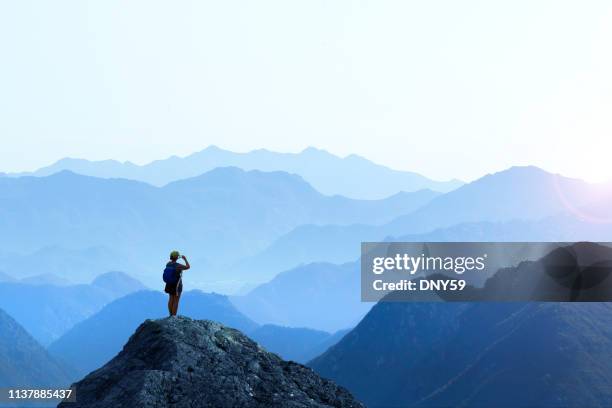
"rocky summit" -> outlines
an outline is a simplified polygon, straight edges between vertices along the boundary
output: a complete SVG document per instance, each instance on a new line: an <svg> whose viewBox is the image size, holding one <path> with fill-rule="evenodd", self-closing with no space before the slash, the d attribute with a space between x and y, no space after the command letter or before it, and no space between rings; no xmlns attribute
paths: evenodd
<svg viewBox="0 0 612 408"><path fill-rule="evenodd" d="M302 407L363 407L348 391L328 380L322 379L310 369L299 364L285 361L276 355L267 351L240 332L212 321L191 319L183 317L172 317L158 320L148 320L141 324L118 355L102 367L75 384L77 403L61 403L60 407Z"/></svg>

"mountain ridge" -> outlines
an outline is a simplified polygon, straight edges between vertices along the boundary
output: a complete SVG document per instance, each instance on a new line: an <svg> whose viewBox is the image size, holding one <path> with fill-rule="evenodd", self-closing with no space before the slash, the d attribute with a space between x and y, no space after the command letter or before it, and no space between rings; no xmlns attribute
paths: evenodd
<svg viewBox="0 0 612 408"><path fill-rule="evenodd" d="M103 274L89 284L72 284L64 286L53 285L46 283L26 283L19 281L0 282L0 307L8 313L40 343L45 347L61 336L74 325L94 314L110 302L133 291L144 287L140 282L132 278L116 280L112 286L105 285L108 277L118 277L116 273L111 275ZM127 276L123 274L118 276Z"/></svg>
<svg viewBox="0 0 612 408"><path fill-rule="evenodd" d="M187 254L194 254L190 260L211 272L208 278L216 273L225 277L228 265L243 257L255 253L277 237L302 224L350 224L358 222L382 224L438 195L428 191L395 195L385 200L355 200L340 196L327 196L320 193L298 176L282 172L247 171L226 167L192 178L157 187L141 182L122 179L102 179L66 171L43 178L36 177L0 178L0 213L11 213L10 217L0 217L0 227L5 233L0 238L0 247L8 252L49 247L44 256L58 260L52 248L70 248L73 252L81 248L105 248L120 258L109 264L114 269L123 269L121 263L128 263L134 276L152 285L149 271L161 263L170 249L177 247ZM72 267L61 268L61 264L51 272L60 276ZM81 279L89 273L89 268L78 271ZM248 282L248 276L238 276L239 280ZM62 276L75 281L72 276Z"/></svg>
<svg viewBox="0 0 612 408"><path fill-rule="evenodd" d="M360 302L360 294L359 263L353 262L339 265L321 262L302 265L281 273L268 282L260 285L243 295L233 296L229 298L237 309L258 323L295 327L305 327L332 332L355 326L371 307L369 303Z"/></svg>
<svg viewBox="0 0 612 408"><path fill-rule="evenodd" d="M609 193L612 189L608 184L589 184L578 179L566 178L548 172L533 166L511 168L482 178L434 198L410 212L382 225L353 224L349 225L302 225L281 236L257 254L248 258L255 270L280 272L313 262L329 262L338 263L351 262L359 258L360 242L390 240L427 241L448 240L480 240L505 241L506 237L512 240L546 240L550 241L586 239L595 236L600 240L611 240L612 235L606 233L606 224L612 223L612 198ZM587 219L591 213L608 222L594 222ZM593 208L580 220L579 210L586 207Z"/></svg>
<svg viewBox="0 0 612 408"><path fill-rule="evenodd" d="M0 351L0 387L26 387L30 388L47 386L62 387L69 386L71 373L69 368L54 360L50 355L31 335L0 307Z"/></svg>
<svg viewBox="0 0 612 408"><path fill-rule="evenodd" d="M172 181L192 177L218 167L236 166L245 170L282 171L299 174L316 189L327 195L339 195L361 199L378 199L387 197L400 191L414 191L425 188L443 192L449 191L464 183L457 180L443 181L435 181L413 172L395 170L372 162L358 155L339 157L324 150L311 147L303 149L300 153L281 153L263 149L258 149L243 153L234 152L214 146L210 146L202 150L183 157L171 156L165 159L155 160L141 166L128 161L124 162L113 160L91 161L84 159L65 158L32 172L6 174L11 177L28 175L45 176L67 168L77 173L108 178L123 178L143 181L158 186L162 186ZM328 175L333 173L339 176L336 180L329 179ZM353 176L353 181L347 176Z"/></svg>
<svg viewBox="0 0 612 408"><path fill-rule="evenodd" d="M611 305L604 303L501 302L471 303L412 303L393 302L377 304L355 329L329 350L308 364L320 374L346 387L370 407L407 406L426 407L528 407L555 408L581 406L603 407L611 404L612 371L606 363L611 357Z"/></svg>
<svg viewBox="0 0 612 408"><path fill-rule="evenodd" d="M516 266L501 268L486 281L482 289L468 289L484 293L476 302L461 301L463 296L441 292L439 299L450 299L454 301L402 302L403 292L388 293L388 298L378 302L354 329L335 345L308 364L319 373L344 385L370 407L408 406L413 407L540 407L609 406L612 401L612 369L606 363L612 356L612 305L604 301L610 292L611 248L597 243L579 242L551 248L537 260L518 262ZM529 301L534 293L536 298L549 301Z"/></svg>

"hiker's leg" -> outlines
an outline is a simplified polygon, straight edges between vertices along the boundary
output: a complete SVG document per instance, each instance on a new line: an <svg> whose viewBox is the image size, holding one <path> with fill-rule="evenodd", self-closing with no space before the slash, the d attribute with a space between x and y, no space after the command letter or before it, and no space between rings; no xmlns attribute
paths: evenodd
<svg viewBox="0 0 612 408"><path fill-rule="evenodd" d="M173 314L176 316L178 312L179 303L180 297L180 293L176 293L178 294L174 297L173 312Z"/></svg>
<svg viewBox="0 0 612 408"><path fill-rule="evenodd" d="M180 279L177 285L176 292L174 300L174 309L173 307L174 315L176 316L178 312L179 303L182 292L183 287L182 286L182 282Z"/></svg>
<svg viewBox="0 0 612 408"><path fill-rule="evenodd" d="M170 316L172 316L174 301L174 295L170 294L169 294L168 305L168 311Z"/></svg>

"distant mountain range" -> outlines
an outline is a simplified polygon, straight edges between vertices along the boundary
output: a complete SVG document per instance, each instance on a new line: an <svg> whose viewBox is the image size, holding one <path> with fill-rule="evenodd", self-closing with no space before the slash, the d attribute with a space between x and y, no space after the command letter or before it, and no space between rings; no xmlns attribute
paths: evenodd
<svg viewBox="0 0 612 408"><path fill-rule="evenodd" d="M10 265L18 259L18 268L11 269L11 277L40 282L37 278L45 275L48 279L55 279L57 284L61 278L66 283L78 283L89 282L97 276L110 271L119 270L128 271L134 275L141 274L145 270L131 254L127 254L118 249L111 249L105 246L85 247L78 249L70 249L56 245L49 245L32 251L27 247L20 247L18 252L10 252L0 251L0 265ZM108 246L114 246L111 241Z"/></svg>
<svg viewBox="0 0 612 408"><path fill-rule="evenodd" d="M351 262L341 266L322 262L316 262L311 264L302 265L281 273L269 282L256 287L244 295L231 297L233 303L244 313L257 322L291 326L302 326L331 331L350 326L368 311L370 304L360 302L360 287L359 266L357 262ZM396 238L400 241L416 242L473 241L514 241L569 242L591 239L595 241L607 242L612 240L612 232L608 223L591 223L569 215L565 215L537 221L514 221L495 223L487 222L462 224L424 234L409 235ZM360 255L356 250L353 258L357 259Z"/></svg>
<svg viewBox="0 0 612 408"><path fill-rule="evenodd" d="M444 228L440 228L423 234L410 234L394 237L398 241L417 242L458 241L525 242L533 241L538 242L573 242L582 241L605 242L612 241L612 230L610 226L612 222L612 199L602 199L598 204L606 206L608 212L607 216L603 211L597 213L586 210L586 213L597 214L608 221L595 222L581 217L577 214L571 213L548 217L538 220L517 220L501 222L475 222L463 223Z"/></svg>
<svg viewBox="0 0 612 408"><path fill-rule="evenodd" d="M235 276L249 272L249 276L260 278L254 281L264 281L279 274L311 263L340 264L355 261L360 255L360 242L375 241L380 241L387 237L384 226L377 226L361 224L343 225L314 225L310 224L299 226L278 238L262 251L254 255L240 260L229 268L229 272Z"/></svg>
<svg viewBox="0 0 612 408"><path fill-rule="evenodd" d="M248 333L249 337L256 341L269 351L274 352L284 359L294 361L301 363L306 363L324 352L330 347L340 341L345 334L349 332L349 329L341 330L333 334L323 331L306 328L297 328L272 325L263 325Z"/></svg>
<svg viewBox="0 0 612 408"><path fill-rule="evenodd" d="M237 168L218 168L200 176L171 183L161 188L138 182L120 179L103 179L79 175L66 171L45 177L0 178L0 214L7 214L0 218L0 246L10 262L11 252L30 252L38 248L46 248L25 265L30 272L38 267L43 268L47 260L56 275L78 282L93 278L86 267L89 263L102 257L101 252L128 256L108 259L105 263L123 270L122 263L136 276L145 280L152 279L149 271L160 269L170 249L177 248L189 255L194 263L207 273L205 280L228 279L225 266L262 249L279 236L302 224L347 224L358 223L381 224L425 204L439 194L425 191L399 194L384 200L354 200L339 196L329 197L319 193L298 176L280 172L243 171ZM63 268L57 260L67 254L68 267ZM78 264L79 275L75 276L71 263ZM80 253L61 248L81 248ZM46 273L50 271L40 270L35 273ZM238 276L241 282L248 277Z"/></svg>
<svg viewBox="0 0 612 408"><path fill-rule="evenodd" d="M357 327L321 356L309 363L321 375L345 386L369 407L407 406L414 407L556 407L606 407L612 405L612 368L608 362L612 357L612 305L604 303L378 303Z"/></svg>
<svg viewBox="0 0 612 408"><path fill-rule="evenodd" d="M194 177L219 167L233 166L246 170L280 171L298 174L320 192L327 195L339 195L359 199L381 199L403 191L409 192L426 189L442 192L449 191L460 186L462 182L455 180L444 182L434 181L413 172L399 171L375 164L360 156L352 155L342 158L322 150L310 147L299 153L279 153L262 149L244 153L236 153L211 146L203 150L183 158L173 156L164 160L158 160L142 166L127 162L120 162L112 160L96 161L67 158L31 173L10 174L13 176L21 176L25 175L46 176L65 170L85 175L106 178L121 178L146 182L154 185L161 186L173 181Z"/></svg>
<svg viewBox="0 0 612 408"><path fill-rule="evenodd" d="M47 351L39 344L10 316L0 308L0 387L24 387L28 388L45 387L65 387L69 386L74 373L51 357Z"/></svg>
<svg viewBox="0 0 612 408"><path fill-rule="evenodd" d="M32 285L44 285L63 286L67 286L71 284L70 281L62 277L53 274L47 273L42 274L29 276L19 280L20 283L24 283Z"/></svg>
<svg viewBox="0 0 612 408"><path fill-rule="evenodd" d="M51 273L47 273L36 275L31 275L21 279L17 279L3 272L0 272L0 283L7 282L16 282L33 285L48 285L63 286L67 286L72 283L68 280L58 276Z"/></svg>
<svg viewBox="0 0 612 408"><path fill-rule="evenodd" d="M312 262L327 262L340 263L353 261L359 257L360 243L364 241L379 241L387 239L410 241L553 241L586 239L606 241L612 239L609 226L612 222L612 186L593 184L548 173L535 167L514 167L507 170L484 177L448 193L438 196L416 210L380 226L359 224L347 225L302 225L277 239L270 246L254 256L246 259L234 267L241 269L248 265L254 275L266 273L273 274Z"/></svg>
<svg viewBox="0 0 612 408"><path fill-rule="evenodd" d="M353 262L341 265L326 263L315 263L306 265L281 273L269 282L259 286L243 296L231 296L231 301L242 313L261 324L271 324L294 327L307 327L332 332L354 326L368 311L373 304L360 302L360 274L358 262Z"/></svg>
<svg viewBox="0 0 612 408"><path fill-rule="evenodd" d="M334 263L343 263L350 260L345 254L355 254L355 239L345 240L345 235L349 234L364 241L380 239L380 230L377 226L363 224L341 225L316 225L308 224L299 226L276 240L269 247L255 255L247 257L228 267L224 275L240 277L248 276L251 282L264 282L270 280L279 273L293 268L298 265L318 261L324 261ZM402 207L406 214L425 205L438 195L429 190L422 190L414 193L401 193L388 200L404 197ZM316 245L316 252L313 252L312 245L306 244L309 239ZM398 212L402 212L398 207Z"/></svg>
<svg viewBox="0 0 612 408"><path fill-rule="evenodd" d="M604 200L609 199L609 186L595 185L551 174L534 167L515 167L480 179L445 194L424 190L411 193L401 193L384 200L357 200L322 195L297 176L279 172L244 171L237 168L219 168L194 178L174 182L160 188L129 180L96 178L65 172L46 177L0 178L0 211L11 215L0 219L0 227L8 233L0 236L0 260L9 265L16 253L31 253L23 258L23 267L9 273L16 278L50 273L73 282L90 281L100 270L126 270L150 285L159 284L158 275L150 272L159 269L169 249L176 248L189 255L195 267L189 275L192 285L229 293L247 284L265 282L281 272L311 262L343 263L355 260L359 255L359 242L404 236L429 236L434 231L441 235L443 229L472 224L474 234L458 235L459 239L472 240L488 233L478 232L498 223L522 225L554 240L555 232L562 232L565 224L553 225L544 230L533 227L531 223L550 217L562 217L573 226L584 208L605 212Z"/></svg>
<svg viewBox="0 0 612 408"><path fill-rule="evenodd" d="M123 273L115 272L99 276L90 284L59 286L49 284L27 283L16 281L0 282L0 307L10 313L37 341L46 346L74 325L98 311L106 304L130 292L145 289L141 283Z"/></svg>
<svg viewBox="0 0 612 408"><path fill-rule="evenodd" d="M411 213L393 220L386 228L387 234L396 236L409 233L420 233L467 222L526 220L536 220L555 215L567 213L590 205L610 196L611 184L590 184L578 179L573 179L550 173L536 167L516 167L483 177L456 190L436 198L426 205Z"/></svg>

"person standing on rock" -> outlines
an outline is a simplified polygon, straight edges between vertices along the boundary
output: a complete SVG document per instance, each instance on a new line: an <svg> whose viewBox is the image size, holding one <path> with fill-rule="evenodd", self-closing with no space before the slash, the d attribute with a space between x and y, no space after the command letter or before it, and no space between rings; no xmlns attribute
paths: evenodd
<svg viewBox="0 0 612 408"><path fill-rule="evenodd" d="M165 292L169 294L168 306L169 316L176 316L178 310L179 302L183 287L182 282L182 272L191 268L188 259L183 255L181 256L177 250L170 252L170 260L166 265L163 275L163 279L166 284L165 287ZM185 265L178 262L179 257L185 261Z"/></svg>

